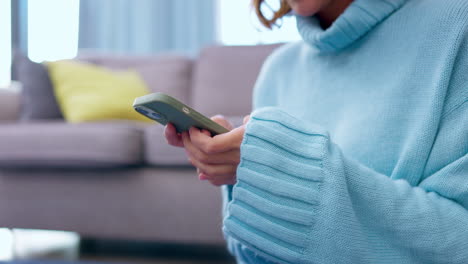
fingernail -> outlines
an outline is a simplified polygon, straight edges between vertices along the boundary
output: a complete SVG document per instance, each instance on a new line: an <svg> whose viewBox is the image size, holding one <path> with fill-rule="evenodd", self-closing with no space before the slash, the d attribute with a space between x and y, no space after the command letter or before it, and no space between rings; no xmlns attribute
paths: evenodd
<svg viewBox="0 0 468 264"><path fill-rule="evenodd" d="M199 180L200 180L204 181L208 179L204 174L199 174Z"/></svg>

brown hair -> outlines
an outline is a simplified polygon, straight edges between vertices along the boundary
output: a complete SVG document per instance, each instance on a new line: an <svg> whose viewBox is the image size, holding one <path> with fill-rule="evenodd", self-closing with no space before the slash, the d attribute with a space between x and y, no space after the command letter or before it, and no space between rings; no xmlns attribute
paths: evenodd
<svg viewBox="0 0 468 264"><path fill-rule="evenodd" d="M265 17L261 10L262 5L265 4L267 5L264 0L252 0L252 4L258 18L262 24L266 27L270 29L275 25L276 25L277 20L281 18L285 15L291 11L291 7L289 5L286 0L278 0L282 2L281 3L279 10L275 11L274 12L273 17L269 19Z"/></svg>

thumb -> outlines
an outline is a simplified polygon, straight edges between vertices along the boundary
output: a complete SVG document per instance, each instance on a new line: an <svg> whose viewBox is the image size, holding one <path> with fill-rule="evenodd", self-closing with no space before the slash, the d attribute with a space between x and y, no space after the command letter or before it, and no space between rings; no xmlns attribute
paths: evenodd
<svg viewBox="0 0 468 264"><path fill-rule="evenodd" d="M215 115L210 119L217 123L229 130L232 130L233 128L232 124L223 116L221 115Z"/></svg>

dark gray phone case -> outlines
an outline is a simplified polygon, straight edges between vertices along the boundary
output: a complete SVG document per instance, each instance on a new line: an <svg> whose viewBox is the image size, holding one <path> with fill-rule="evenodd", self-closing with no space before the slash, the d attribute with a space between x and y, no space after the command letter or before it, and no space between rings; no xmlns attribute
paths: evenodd
<svg viewBox="0 0 468 264"><path fill-rule="evenodd" d="M157 122L163 125L168 123L172 123L178 132L188 131L191 126L201 129L205 129L211 132L213 136L216 135L228 132L229 130L220 125L174 98L168 95L161 93L152 93L135 99L133 106L136 111Z"/></svg>

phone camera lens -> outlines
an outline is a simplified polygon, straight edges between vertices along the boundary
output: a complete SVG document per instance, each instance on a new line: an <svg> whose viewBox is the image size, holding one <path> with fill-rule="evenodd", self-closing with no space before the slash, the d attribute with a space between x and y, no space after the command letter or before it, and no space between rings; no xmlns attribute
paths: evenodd
<svg viewBox="0 0 468 264"><path fill-rule="evenodd" d="M145 115L148 115L148 112L141 108L137 107L136 109L135 107L135 110Z"/></svg>
<svg viewBox="0 0 468 264"><path fill-rule="evenodd" d="M159 114L155 112L152 112L151 115L152 118L160 120L163 119L162 115Z"/></svg>

